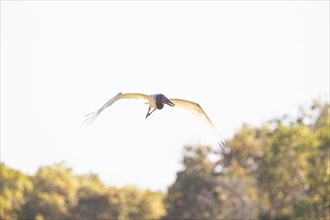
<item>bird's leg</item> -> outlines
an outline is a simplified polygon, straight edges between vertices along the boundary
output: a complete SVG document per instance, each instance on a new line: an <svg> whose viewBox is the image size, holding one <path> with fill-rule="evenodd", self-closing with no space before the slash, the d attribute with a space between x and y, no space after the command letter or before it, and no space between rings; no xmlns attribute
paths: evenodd
<svg viewBox="0 0 330 220"><path fill-rule="evenodd" d="M148 112L146 116L146 120L156 109L153 109L150 113L151 108L149 106Z"/></svg>
<svg viewBox="0 0 330 220"><path fill-rule="evenodd" d="M149 116L153 113L156 109L153 109L149 114Z"/></svg>
<svg viewBox="0 0 330 220"><path fill-rule="evenodd" d="M150 112L151 108L149 106L148 111L146 116L146 120L150 114Z"/></svg>

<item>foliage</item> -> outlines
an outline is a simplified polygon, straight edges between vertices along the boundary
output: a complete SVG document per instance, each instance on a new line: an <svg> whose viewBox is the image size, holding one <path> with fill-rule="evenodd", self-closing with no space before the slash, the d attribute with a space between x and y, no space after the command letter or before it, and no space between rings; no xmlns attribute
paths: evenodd
<svg viewBox="0 0 330 220"><path fill-rule="evenodd" d="M32 184L30 178L19 171L9 168L2 162L0 165L0 178L1 182L0 189L0 219L6 219L17 218L19 212L26 201L26 195L32 188Z"/></svg>
<svg viewBox="0 0 330 220"><path fill-rule="evenodd" d="M182 161L183 169L178 172L175 181L168 189L167 194L138 188L133 186L119 187L109 187L104 185L97 175L93 174L81 175L76 175L63 163L42 167L32 176L28 176L1 163L0 208L0 219L7 219L154 219L312 219L330 219L329 187L330 179L330 164L329 157L330 137L329 104L316 102L308 109L302 109L301 113L295 118L286 116L272 120L258 127L242 126L227 143L226 149L221 153L212 151L212 148L204 146L188 146L184 148Z"/></svg>
<svg viewBox="0 0 330 220"><path fill-rule="evenodd" d="M166 200L167 208L167 214L166 219L189 219L193 218L198 219L213 219L218 217L218 209L220 202L217 195L217 183L212 173L212 164L207 157L211 151L210 148L198 146L197 148L186 147L184 151L184 157L183 162L184 166L184 170L178 173L176 181L168 190L168 196Z"/></svg>
<svg viewBox="0 0 330 220"><path fill-rule="evenodd" d="M71 169L67 167L62 163L55 164L51 166L41 167L34 176L30 177L7 167L2 162L1 167L1 219L84 219L158 219L164 214L165 210L163 204L163 194L147 190L142 190L135 187L122 187L124 188L107 187L101 182L98 176L94 174L82 175L74 175Z"/></svg>
<svg viewBox="0 0 330 220"><path fill-rule="evenodd" d="M85 197L80 198L77 205L73 211L74 218L79 219L85 218L92 219L159 219L164 213L164 209L163 205L162 200L163 195L156 192L152 192L148 190L141 190L135 187L127 187L119 188L111 187L103 193L97 193L93 195Z"/></svg>
<svg viewBox="0 0 330 220"><path fill-rule="evenodd" d="M186 147L183 162L184 167L182 171L178 172L176 180L169 188L166 200L167 215L163 219L188 219L192 218L201 219L292 219L329 219L330 206L329 201L329 179L330 175L329 158L330 137L329 110L329 104L315 103L311 108L302 112L297 118L284 117L267 122L258 128L254 128L244 124L229 142L224 154L218 155L218 159L215 163L212 159L216 154L206 147Z"/></svg>
<svg viewBox="0 0 330 220"><path fill-rule="evenodd" d="M78 187L78 183L76 177L75 179L70 168L67 168L61 163L52 166L44 167L40 168L32 179L33 185L33 190L28 196L27 202L23 207L20 216L22 218L28 218L32 219L37 217L35 216L41 216L45 218L68 218L70 215L70 208L74 206L76 202L76 194Z"/></svg>

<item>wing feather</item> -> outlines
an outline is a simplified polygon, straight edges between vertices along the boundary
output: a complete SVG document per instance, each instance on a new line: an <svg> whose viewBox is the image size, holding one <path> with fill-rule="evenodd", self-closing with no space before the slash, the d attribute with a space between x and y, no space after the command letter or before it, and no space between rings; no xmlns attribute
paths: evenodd
<svg viewBox="0 0 330 220"><path fill-rule="evenodd" d="M117 101L121 99L137 99L150 100L150 97L151 96L140 93L121 93L121 92L119 93L107 102L100 108L97 110L86 115L84 116L87 117L84 122L89 125L93 123L101 112L105 109L113 104Z"/></svg>
<svg viewBox="0 0 330 220"><path fill-rule="evenodd" d="M222 136L217 129L211 120L199 104L194 102L182 99L170 99L171 103L172 102L177 106L189 111L196 117L206 121L215 137L216 137L218 144L222 147L224 146L225 142Z"/></svg>

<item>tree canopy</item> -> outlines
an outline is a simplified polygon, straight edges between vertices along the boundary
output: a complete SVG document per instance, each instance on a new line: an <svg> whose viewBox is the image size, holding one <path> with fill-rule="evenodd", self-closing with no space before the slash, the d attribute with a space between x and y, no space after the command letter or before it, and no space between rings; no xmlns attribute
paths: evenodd
<svg viewBox="0 0 330 220"><path fill-rule="evenodd" d="M272 120L258 127L242 126L229 141L225 152L222 156L217 152L212 152L209 147L191 146L185 148L183 161L184 169L177 174L176 181L170 186L166 200L167 215L163 218L178 219L290 219L330 219L330 205L329 201L330 175L329 152L330 143L329 104L322 104L315 102L311 108L304 111L296 118L287 116ZM210 158L218 155L218 160L214 162Z"/></svg>
<svg viewBox="0 0 330 220"><path fill-rule="evenodd" d="M157 192L132 186L114 187L104 185L96 174L75 175L72 170L63 163L40 167L34 175L30 176L9 167L4 163L0 164L1 171L0 200L0 219L139 219L330 219L329 189L330 171L329 155L330 139L329 103L314 102L312 106L304 110L296 117L287 116L274 119L255 128L244 124L227 143L225 151L215 151L209 146L184 146L182 160L183 169L177 172L175 181L171 184L166 192Z"/></svg>

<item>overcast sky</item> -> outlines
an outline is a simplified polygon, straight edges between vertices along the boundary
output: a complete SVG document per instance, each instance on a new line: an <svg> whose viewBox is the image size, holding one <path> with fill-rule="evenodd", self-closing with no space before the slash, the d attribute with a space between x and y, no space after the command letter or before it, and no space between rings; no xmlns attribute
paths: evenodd
<svg viewBox="0 0 330 220"><path fill-rule="evenodd" d="M37 1L33 2L1 1L1 162L32 175L41 166L63 161L78 174L97 173L106 184L120 186L130 184L162 191L175 180L176 173L181 167L182 149L185 144L214 144L204 124L184 110L168 107L154 113L145 120L148 107L141 102L134 100L125 100L118 102L102 113L91 127L83 126L83 115L95 110L119 92L137 92L149 94L162 93L171 98L183 98L199 103L228 140L243 123L255 125L284 114L296 114L299 106L307 104L314 98L328 99L329 92L329 1L323 1L232 1L147 1L143 2L135 1L81 1Z"/></svg>

